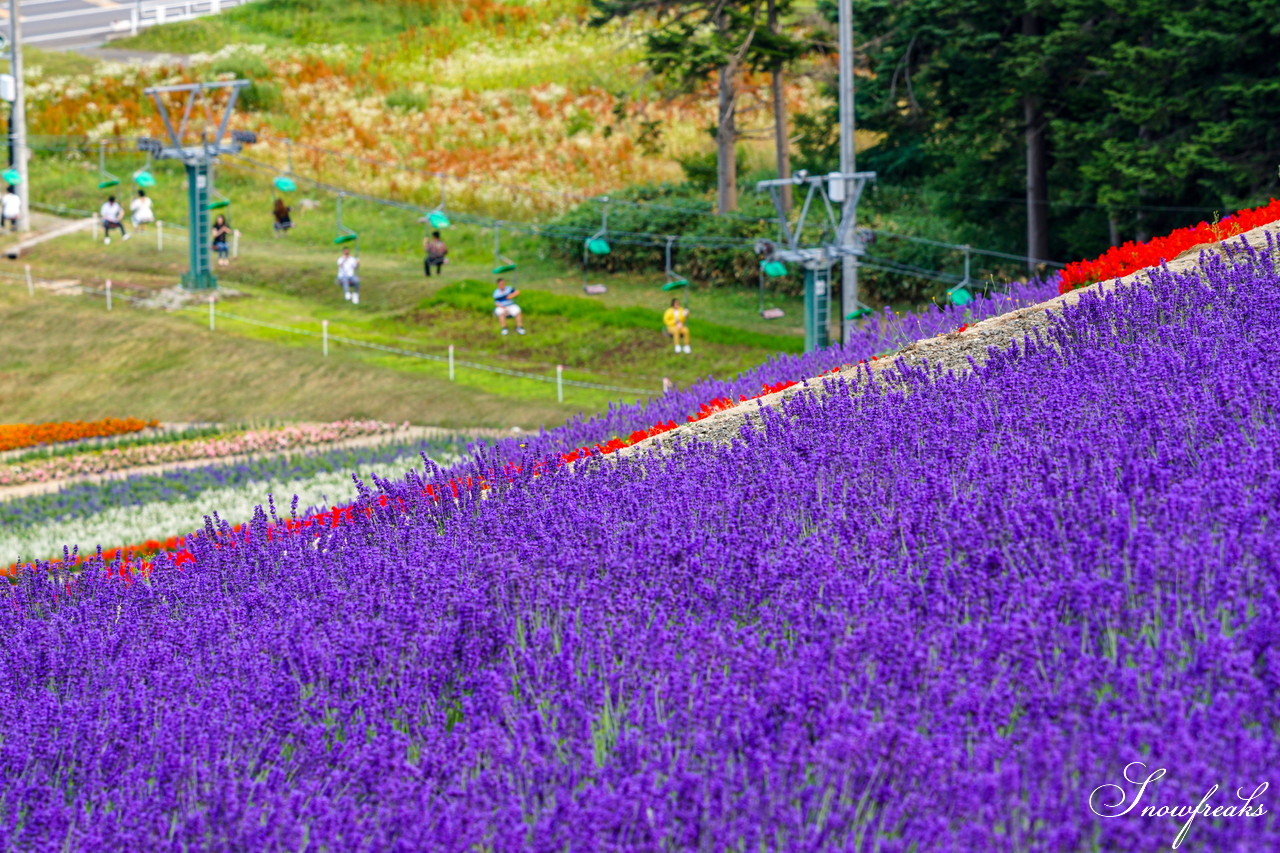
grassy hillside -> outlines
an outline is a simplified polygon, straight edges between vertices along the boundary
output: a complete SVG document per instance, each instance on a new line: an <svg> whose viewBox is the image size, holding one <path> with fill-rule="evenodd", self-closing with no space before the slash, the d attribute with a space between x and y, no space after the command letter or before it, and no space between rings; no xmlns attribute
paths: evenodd
<svg viewBox="0 0 1280 853"><path fill-rule="evenodd" d="M225 158L215 184L231 200L230 223L242 231L241 256L221 281L245 297L225 309L265 322L311 329L328 319L333 334L443 355L452 344L459 359L550 376L563 363L568 378L628 388L661 389L664 377L683 385L705 375L729 376L778 352L799 349L799 304L771 298L789 313L781 323L760 320L755 290L690 292L695 353L677 358L660 332L664 273L589 278L609 284L607 297L584 297L582 270L548 258L546 245L508 228L502 234L502 254L516 259L530 336L500 338L486 293L492 287L493 229L465 224L469 215L541 221L583 196L678 174L677 155L706 148L707 101L701 93L665 102L644 77L625 33L583 27L584 5L566 0L524 4L476 0L455 4L429 2L313 3L267 0L215 17L149 30L125 46L196 54L189 69L65 61L33 53L28 111L37 155L30 174L34 201L76 211L95 211L104 198L93 139L161 133L158 117L142 89L152 83L234 76L251 79L234 126L257 130L261 141L245 150L245 159ZM296 417L360 413L453 423L541 423L547 412L591 411L619 397L616 393L573 388L559 408L551 385L461 370L457 381L477 397L443 420L424 407L398 403L379 411L392 374L445 383L445 369L435 363L349 354L342 356L374 370L374 378L334 400L297 407ZM187 264L182 235L171 230L162 253L150 241L94 245L85 234L41 246L28 257L36 275L99 284L110 277L119 293L171 286ZM419 213L346 198L343 223L359 232L365 286L358 311L343 301L334 281L335 197L309 178L403 203L433 207L448 193L450 261L444 279L422 277ZM294 412L288 400L212 393L254 360L222 359L227 367L192 380L203 392L167 397L161 386L185 387L156 366L171 361L162 346L156 359L133 359L120 381L162 417L236 417ZM75 359L63 363L67 395L27 388L21 404L6 398L6 408L49 417L91 415L102 384ZM227 322L218 333L252 342L260 362L289 361L315 341ZM289 197L297 228L283 241L271 237L272 176L287 166L290 149L300 191ZM182 170L171 163L156 163L154 197L158 217L172 223L186 220ZM195 314L160 317L128 310L141 339L164 340L176 328L199 330L205 321ZM132 195L130 176L144 161L123 145L109 150L106 169L123 180L116 193ZM15 389L32 384L30 367L10 366L3 380ZM461 177L442 186L437 170ZM60 300L68 310L101 310ZM91 140L66 146L67 133ZM645 140L644 126L664 129Z"/></svg>
<svg viewBox="0 0 1280 853"><path fill-rule="evenodd" d="M191 317L119 309L107 314L100 301L39 293L31 300L22 288L0 285L0 327L20 331L21 344L0 347L0 419L8 421L78 419L132 415L178 421L232 421L261 418L312 420L364 417L458 426L532 427L558 423L581 407L572 392L563 406L556 403L554 394L513 401L466 382L449 383L430 367L404 359L366 355L336 346L326 360L316 346L304 347L249 337L229 329L210 335Z"/></svg>

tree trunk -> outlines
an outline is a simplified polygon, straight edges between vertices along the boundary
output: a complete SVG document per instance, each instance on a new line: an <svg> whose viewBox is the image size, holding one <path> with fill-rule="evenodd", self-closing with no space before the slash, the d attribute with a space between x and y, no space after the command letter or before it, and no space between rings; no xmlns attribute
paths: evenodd
<svg viewBox="0 0 1280 853"><path fill-rule="evenodd" d="M785 180L791 178L791 161L789 149L789 135L784 92L783 71L779 68L772 73L773 108L775 120L775 137L776 165L779 179ZM784 213L790 213L792 206L792 185L786 184L781 187L780 197Z"/></svg>
<svg viewBox="0 0 1280 853"><path fill-rule="evenodd" d="M1048 240L1049 236L1047 187L1048 155L1045 128L1046 123L1041 100L1038 95L1028 94L1022 97L1024 113L1026 153L1027 249L1027 263L1029 272L1034 272L1037 264L1035 259L1044 260L1049 256ZM1040 36L1043 32L1043 23L1039 17L1031 13L1022 15L1022 31L1024 36Z"/></svg>
<svg viewBox="0 0 1280 853"><path fill-rule="evenodd" d="M738 206L736 178L736 144L737 138L735 116L737 62L721 67L719 74L719 99L718 122L716 134L718 183L717 192L717 205L719 213L735 212Z"/></svg>
<svg viewBox="0 0 1280 853"><path fill-rule="evenodd" d="M778 179L787 180L791 175L791 162L789 148L789 128L786 109L784 80L782 65L780 64L773 69L771 82L775 125L775 150ZM776 34L778 30L778 16L776 0L769 0L768 9L768 26L771 33ZM790 214L793 202L791 185L787 184L781 187L780 199L784 213Z"/></svg>

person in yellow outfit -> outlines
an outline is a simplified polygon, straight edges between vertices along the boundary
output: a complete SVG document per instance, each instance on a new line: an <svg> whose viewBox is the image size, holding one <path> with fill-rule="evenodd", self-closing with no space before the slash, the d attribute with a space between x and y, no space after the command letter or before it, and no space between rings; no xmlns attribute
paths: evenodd
<svg viewBox="0 0 1280 853"><path fill-rule="evenodd" d="M667 333L672 337L676 353L691 353L689 330L687 324L689 313L688 309L681 307L678 298L673 298L670 307L664 312L663 321ZM681 342L683 338L683 349Z"/></svg>

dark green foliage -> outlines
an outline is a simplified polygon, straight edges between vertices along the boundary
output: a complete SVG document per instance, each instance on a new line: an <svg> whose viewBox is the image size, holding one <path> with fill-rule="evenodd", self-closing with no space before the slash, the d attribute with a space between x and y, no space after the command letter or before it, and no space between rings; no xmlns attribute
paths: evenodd
<svg viewBox="0 0 1280 853"><path fill-rule="evenodd" d="M638 234L741 239L749 242L725 247L675 247L672 264L681 277L686 277L701 285L757 287L760 258L753 251L751 243L758 239L777 240L776 216L768 196L749 187L741 196L741 212L732 216L714 216L709 193L702 187L689 184L665 184L633 187L610 196L609 231L614 234ZM608 256L591 258L591 271L652 273L656 284L665 282L665 245L628 245L625 235L611 241L612 251ZM553 225L593 231L600 226L601 203L587 201L555 220ZM568 263L582 262L583 239L546 237L551 253ZM767 288L793 294L801 292L802 283L798 274L767 281Z"/></svg>
<svg viewBox="0 0 1280 853"><path fill-rule="evenodd" d="M407 89L397 89L386 96L385 103L388 108L402 110L409 112L420 112L425 111L429 103L428 97L423 93Z"/></svg>
<svg viewBox="0 0 1280 853"><path fill-rule="evenodd" d="M263 80L255 80L242 89L238 97L237 108L250 112L270 112L277 111L281 106L283 101L281 89L274 83Z"/></svg>
<svg viewBox="0 0 1280 853"><path fill-rule="evenodd" d="M1026 217L1025 111L1029 101L1042 110L1047 126L1050 251L1060 261L1095 255L1110 245L1112 226L1120 240L1142 238L1211 217L1213 212L1264 202L1277 188L1276 163L1280 158L1280 19L1272 2L1157 3L1152 0L1057 0L1050 2L995 0L870 0L857 6L858 61L872 75L858 79L858 127L884 134L881 142L859 155L859 167L878 171L880 182L937 202L930 213L945 221L934 231L953 231L964 242L1015 252L1025 249ZM798 119L800 166L828 170L836 160L835 110ZM878 208L872 196L868 213L894 216L900 209ZM834 21L834 2L819 6ZM1034 26L1025 27L1024 15L1034 15Z"/></svg>

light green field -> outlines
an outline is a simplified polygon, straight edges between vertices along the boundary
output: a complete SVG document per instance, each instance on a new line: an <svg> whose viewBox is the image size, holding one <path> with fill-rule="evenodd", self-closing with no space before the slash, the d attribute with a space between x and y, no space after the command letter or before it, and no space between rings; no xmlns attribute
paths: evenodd
<svg viewBox="0 0 1280 853"><path fill-rule="evenodd" d="M270 324L318 333L325 319L331 334L441 356L453 345L456 359L551 377L560 363L566 379L659 392L664 376L681 386L708 374L730 376L778 352L800 349L794 322L800 306L770 299L790 312L782 327L758 318L755 294L738 289L698 290L689 295L695 353L675 356L659 329L661 312L669 300L660 270L650 278L590 275L610 288L606 297L583 296L581 272L547 259L545 243L526 235L503 235L502 252L519 262L518 280L530 335L501 337L491 312L493 230L460 224L445 231L451 250L444 277L424 278L420 262L424 229L412 212L362 202L344 203L344 222L361 233L362 305L345 303L335 283L335 202L323 193L295 193L295 230L283 239L272 236L270 206L275 194L266 176L224 168L217 174L217 185L232 201L228 220L241 231L240 257L219 273L223 287L242 294L219 304L219 310ZM568 386L561 406L553 384L459 367L451 384L446 364L333 344L328 362L319 357L320 340L225 319L211 336L205 308L169 313L131 308L122 297L172 286L187 266L185 232L170 225L162 252L153 231L105 246L84 232L38 246L24 259L38 278L76 281L99 288L109 278L118 297L109 317L100 298L57 296L42 290L30 305L23 286L10 278L2 321L8 329L39 329L41 359L13 352L2 365L6 419L82 417L129 414L175 420L368 416L446 424L532 427L638 395ZM124 180L119 188L99 192L97 163L50 156L36 159L31 172L37 200L52 200L74 210L95 210L107 192L118 192L126 203L131 171L142 162L134 154L110 157L107 168ZM186 219L182 174L170 164L156 165L157 187L149 191L161 220ZM84 360L101 336L128 357ZM47 372L61 349L80 353L63 361L57 375ZM321 377L332 366L345 388L329 388ZM240 393L237 388L260 389L259 374L278 393ZM308 194L322 205L304 213L297 198ZM88 323L100 329L86 342L79 324ZM308 366L290 388L293 362ZM204 356L187 355L197 340Z"/></svg>

